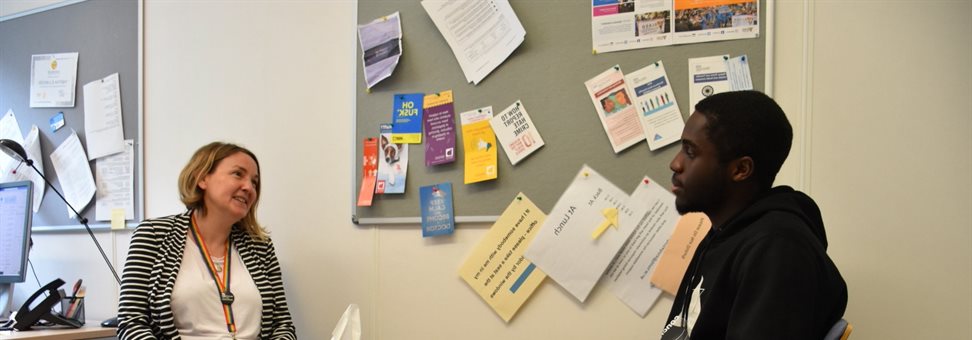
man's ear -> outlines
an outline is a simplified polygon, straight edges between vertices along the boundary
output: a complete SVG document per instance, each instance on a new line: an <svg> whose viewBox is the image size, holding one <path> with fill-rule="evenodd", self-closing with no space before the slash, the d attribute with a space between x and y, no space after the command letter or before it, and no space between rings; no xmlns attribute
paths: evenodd
<svg viewBox="0 0 972 340"><path fill-rule="evenodd" d="M755 169L755 165L752 158L749 156L743 156L730 162L728 170L729 170L730 179L735 182L742 182L753 177Z"/></svg>

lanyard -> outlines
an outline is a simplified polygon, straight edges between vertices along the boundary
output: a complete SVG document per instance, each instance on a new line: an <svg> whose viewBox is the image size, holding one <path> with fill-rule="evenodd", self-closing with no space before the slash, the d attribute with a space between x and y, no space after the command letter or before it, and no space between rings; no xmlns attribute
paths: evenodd
<svg viewBox="0 0 972 340"><path fill-rule="evenodd" d="M227 329L235 340L236 328L233 313L231 306L234 300L234 297L230 290L231 248L231 244L227 238L227 242L224 266L222 275L218 274L214 263L209 254L208 250L196 224L195 215L192 215L192 236L202 255L207 265L208 270L216 284L226 321ZM224 279L221 282L220 278Z"/></svg>

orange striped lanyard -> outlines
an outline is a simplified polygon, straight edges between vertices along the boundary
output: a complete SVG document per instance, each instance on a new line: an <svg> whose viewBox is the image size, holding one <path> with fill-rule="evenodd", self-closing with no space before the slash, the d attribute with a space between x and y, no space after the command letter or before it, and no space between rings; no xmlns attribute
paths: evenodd
<svg viewBox="0 0 972 340"><path fill-rule="evenodd" d="M198 229L194 214L191 218L192 224L192 236L202 255L207 265L208 270L216 284L223 310L227 326L227 329L234 339L236 338L236 328L232 308L231 306L234 300L234 296L230 290L231 245L228 238L227 240L226 253L224 259L224 264L223 273L219 274Z"/></svg>

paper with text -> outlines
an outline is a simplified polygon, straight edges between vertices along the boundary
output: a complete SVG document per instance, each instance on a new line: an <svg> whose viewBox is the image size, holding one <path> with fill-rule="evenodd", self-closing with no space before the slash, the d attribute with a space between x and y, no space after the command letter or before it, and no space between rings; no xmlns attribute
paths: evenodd
<svg viewBox="0 0 972 340"><path fill-rule="evenodd" d="M29 107L34 108L61 107L75 107L75 87L77 76L77 69L79 53L69 53L31 55L30 84L30 102Z"/></svg>
<svg viewBox="0 0 972 340"><path fill-rule="evenodd" d="M620 67L617 64L584 83L586 87L603 128L607 134L613 151L617 153L645 139L639 115L631 100L632 96Z"/></svg>
<svg viewBox="0 0 972 340"><path fill-rule="evenodd" d="M493 115L491 106L461 113L460 115L463 143L464 165L464 185L494 179L498 177L496 142L496 138L489 121Z"/></svg>
<svg viewBox="0 0 972 340"><path fill-rule="evenodd" d="M96 220L101 221L112 220L113 212L120 209L124 211L124 220L134 220L134 140L124 140L125 147L123 152L101 158L96 161Z"/></svg>
<svg viewBox="0 0 972 340"><path fill-rule="evenodd" d="M125 145L123 129L121 101L118 72L103 78L89 83L83 86L84 96L84 117L86 144L90 160L125 151Z"/></svg>
<svg viewBox="0 0 972 340"><path fill-rule="evenodd" d="M628 202L629 198L627 194L585 164L550 212L540 231L524 255L576 298L583 303L612 260L634 230L638 220L633 209ZM591 239L591 233L606 219L602 212L607 208L617 208L619 226L609 229L596 239Z"/></svg>
<svg viewBox="0 0 972 340"><path fill-rule="evenodd" d="M402 52L402 38L401 19L398 11L388 15L374 20L370 23L358 26L358 34L360 46L362 50L362 62L366 84L369 89L382 80L390 76L395 70Z"/></svg>
<svg viewBox="0 0 972 340"><path fill-rule="evenodd" d="M454 102L452 90L426 95L423 101L425 141L425 165L430 166L455 162L456 132Z"/></svg>
<svg viewBox="0 0 972 340"><path fill-rule="evenodd" d="M711 222L704 213L690 213L682 216L678 221L651 277L651 283L670 294L675 295L688 265L693 257L697 247L711 228Z"/></svg>
<svg viewBox="0 0 972 340"><path fill-rule="evenodd" d="M378 143L376 138L372 137L368 137L363 140L362 171L362 178L357 201L357 206L372 206L373 198L375 192L376 180L378 165Z"/></svg>
<svg viewBox="0 0 972 340"><path fill-rule="evenodd" d="M630 74L625 77L632 91L649 149L653 151L679 140L684 126L684 121L662 61L658 61Z"/></svg>
<svg viewBox="0 0 972 340"><path fill-rule="evenodd" d="M420 201L422 233L422 237L431 237L447 235L451 235L455 229L452 186L450 182L442 183L420 187Z"/></svg>
<svg viewBox="0 0 972 340"><path fill-rule="evenodd" d="M679 217L674 205L674 195L650 178L644 177L630 197L629 204L635 212L637 223L633 233L605 273L605 278L609 283L614 295L643 318L663 291L651 285L650 277Z"/></svg>
<svg viewBox="0 0 972 340"><path fill-rule="evenodd" d="M701 100L714 94L731 91L731 85L728 79L727 66L726 61L730 55L719 55L715 56L698 58L691 58L688 60L689 68L689 83L690 97L689 110L694 113L695 107Z"/></svg>
<svg viewBox="0 0 972 340"><path fill-rule="evenodd" d="M15 114L12 110L8 110L0 120L0 139L8 139L14 141L23 146L25 141ZM16 167L20 166L20 162L16 161L5 153L0 152L0 170L4 176L11 174Z"/></svg>
<svg viewBox="0 0 972 340"><path fill-rule="evenodd" d="M422 5L454 53L468 82L478 84L512 54L515 49L524 41L525 30L507 0L422 0Z"/></svg>
<svg viewBox="0 0 972 340"><path fill-rule="evenodd" d="M593 49L594 53L599 53L669 45L673 43L671 30L672 0L635 1L631 0L592 0L591 16Z"/></svg>
<svg viewBox="0 0 972 340"><path fill-rule="evenodd" d="M509 322L520 308L547 276L522 255L537 234L546 216L525 194L519 193L474 248L463 263L459 270L459 275L505 321Z"/></svg>
<svg viewBox="0 0 972 340"><path fill-rule="evenodd" d="M674 0L674 29L675 27L674 42L678 44L707 42L758 37L759 33L758 17L759 7L757 0Z"/></svg>
<svg viewBox="0 0 972 340"><path fill-rule="evenodd" d="M539 132L528 114L524 105L518 100L495 116L490 120L490 124L512 165L516 164L543 146L544 142Z"/></svg>
<svg viewBox="0 0 972 340"><path fill-rule="evenodd" d="M69 137L50 154L51 164L55 170L65 198L79 213L83 211L94 195L96 187L87 157L76 132L72 132ZM74 218L74 213L67 206L68 218Z"/></svg>
<svg viewBox="0 0 972 340"><path fill-rule="evenodd" d="M753 86L751 78L751 74L748 59L746 55L743 55L731 58L726 61L727 67L728 78L730 82L732 91L753 90Z"/></svg>

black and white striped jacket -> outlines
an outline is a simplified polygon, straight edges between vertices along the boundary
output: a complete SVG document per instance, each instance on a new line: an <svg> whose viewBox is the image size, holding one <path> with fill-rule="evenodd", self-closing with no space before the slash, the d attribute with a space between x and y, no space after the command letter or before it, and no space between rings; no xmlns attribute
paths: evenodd
<svg viewBox="0 0 972 340"><path fill-rule="evenodd" d="M143 221L132 234L128 257L123 271L119 304L119 322L118 335L120 340L151 339L180 339L174 321L171 306L171 294L182 262L192 210L181 214ZM262 308L261 339L296 339L295 330L287 305L280 269L272 242L262 242L253 239L234 225L230 237L262 297Z"/></svg>

